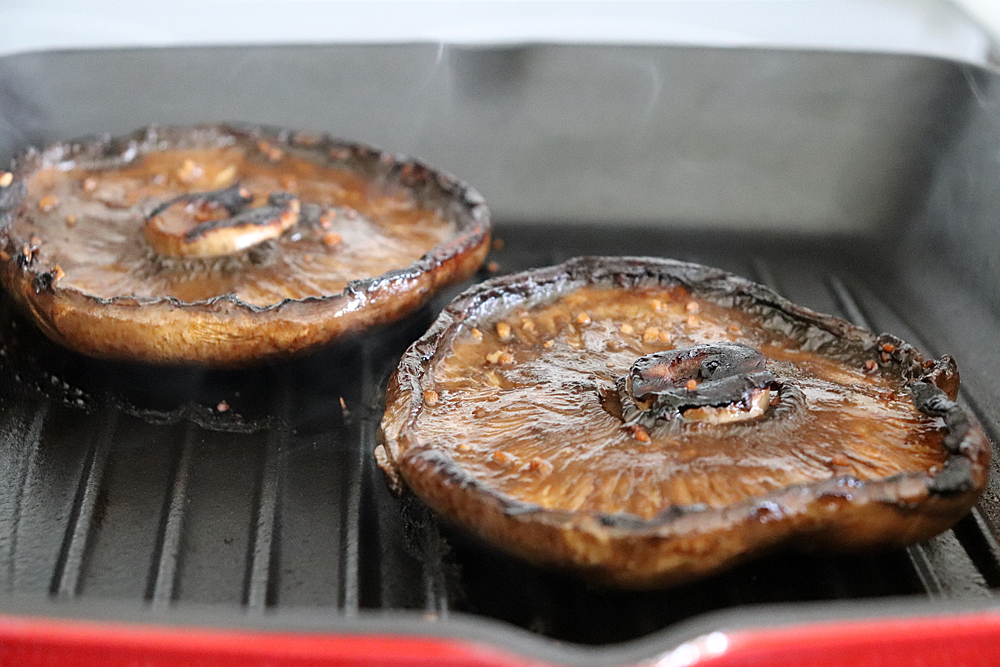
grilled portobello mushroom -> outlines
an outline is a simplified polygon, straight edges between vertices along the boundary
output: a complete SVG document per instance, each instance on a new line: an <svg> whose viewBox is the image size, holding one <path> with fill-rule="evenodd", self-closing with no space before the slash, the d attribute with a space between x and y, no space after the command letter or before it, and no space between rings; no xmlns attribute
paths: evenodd
<svg viewBox="0 0 1000 667"><path fill-rule="evenodd" d="M847 551L901 546L919 542L952 525L973 505L985 484L991 448L980 426L955 403L960 378L953 358L927 360L911 346L888 334L877 336L840 319L797 306L764 287L716 269L662 259L592 257L488 281L462 294L406 353L389 384L377 458L396 489L407 487L445 518L494 545L542 566L571 571L600 584L633 589L669 585L708 575L757 554L780 548Z"/></svg>
<svg viewBox="0 0 1000 667"><path fill-rule="evenodd" d="M50 338L80 353L96 357L147 362L238 366L306 351L365 328L397 320L424 304L435 291L465 279L480 265L489 247L489 214L479 194L461 182L413 160L314 134L208 125L189 128L148 128L123 138L60 144L22 154L0 182L0 280Z"/></svg>

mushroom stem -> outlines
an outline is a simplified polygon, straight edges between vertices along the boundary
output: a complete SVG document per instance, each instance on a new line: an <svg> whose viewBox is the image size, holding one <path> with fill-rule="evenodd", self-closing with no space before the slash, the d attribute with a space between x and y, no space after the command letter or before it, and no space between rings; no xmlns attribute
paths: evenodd
<svg viewBox="0 0 1000 667"><path fill-rule="evenodd" d="M247 208L253 198L249 191L237 184L221 190L185 195L166 202L153 210L147 218L144 230L145 238L157 253L175 257L206 257L232 254L279 236L298 222L300 207L298 199L289 193L275 192L270 195L266 205L254 208Z"/></svg>
<svg viewBox="0 0 1000 667"><path fill-rule="evenodd" d="M778 384L774 376L765 369L766 359L758 350L742 344L723 343L699 345L643 356L634 363L628 375L617 382L626 426L641 424L649 427L658 420L672 420L679 417L689 420L716 424L753 419L763 415L770 403Z"/></svg>

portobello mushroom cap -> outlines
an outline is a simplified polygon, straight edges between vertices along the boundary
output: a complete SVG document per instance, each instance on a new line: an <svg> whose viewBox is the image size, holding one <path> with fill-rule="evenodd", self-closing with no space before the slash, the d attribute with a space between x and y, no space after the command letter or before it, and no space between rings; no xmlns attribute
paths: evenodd
<svg viewBox="0 0 1000 667"><path fill-rule="evenodd" d="M955 403L960 378L952 357L926 361L916 349L888 333L877 336L842 320L791 303L769 289L717 269L663 259L583 257L553 267L492 279L465 292L444 310L432 328L409 348L389 384L376 457L397 492L407 487L446 519L500 548L542 566L571 571L599 584L633 589L671 585L718 572L751 556L780 548L845 552L902 546L922 541L951 526L971 508L985 485L991 448L979 424Z"/></svg>
<svg viewBox="0 0 1000 667"><path fill-rule="evenodd" d="M418 161L320 135L261 128L209 125L186 128L144 128L127 137L64 143L23 152L0 183L0 280L50 339L88 356L164 364L191 363L222 367L243 365L304 352L360 330L398 320L427 302L436 291L467 278L479 267L489 247L490 216L481 196L469 186Z"/></svg>

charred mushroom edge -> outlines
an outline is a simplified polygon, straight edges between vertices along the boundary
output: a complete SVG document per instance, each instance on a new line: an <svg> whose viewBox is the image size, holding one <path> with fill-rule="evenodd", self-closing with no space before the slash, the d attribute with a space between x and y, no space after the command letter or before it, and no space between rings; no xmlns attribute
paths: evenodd
<svg viewBox="0 0 1000 667"><path fill-rule="evenodd" d="M48 336L79 352L93 356L161 363L197 363L225 366L253 363L264 357L281 356L303 351L364 328L398 319L422 306L437 289L467 278L480 266L488 250L491 232L490 214L482 196L467 184L420 161L320 134L238 125L201 125L184 128L149 126L124 137L104 136L54 144L42 150L29 146L12 162L13 182L0 190L0 245L11 258L1 263L2 281ZM260 141L317 155L325 166L345 166L376 180L429 192L420 196L434 199L456 223L455 235L409 265L378 276L351 281L341 293L282 300L266 306L252 305L231 294L190 302L169 296L157 297L118 296L103 298L59 285L51 269L22 256L31 239L12 238L10 230L27 194L26 180L39 169L55 165L70 166L77 162L113 167L126 164L143 154L171 148L218 146ZM302 331L292 331L273 344L250 344L243 350L224 346L184 355L163 354L154 342L132 344L127 351L80 335L80 328L100 328L102 318L113 327L134 325L152 334L156 328L181 326L195 316L205 316L198 323L218 327L218 336L227 337L226 325L243 319L244 333L230 336L244 346L252 330L266 320L297 324ZM327 332L315 332L316 309L324 306ZM373 302L380 302L382 316L365 310ZM89 307L101 307L101 316L86 312ZM154 317L137 317L141 310Z"/></svg>
<svg viewBox="0 0 1000 667"><path fill-rule="evenodd" d="M466 291L445 310L430 330L407 350L387 389L387 405L406 404L396 424L382 423L376 455L396 491L406 485L442 515L489 541L543 566L572 570L595 582L618 587L638 588L681 583L785 544L809 551L820 547L846 552L860 548L902 546L926 539L955 523L972 505L986 481L991 444L976 421L954 402L958 388L958 370L950 355L928 363L912 346L889 334L878 336L842 320L792 303L770 289L718 269L658 258L580 257L558 266L492 279ZM881 368L900 373L918 410L942 419L947 429L943 444L950 456L936 474L902 473L870 482L847 476L795 485L713 510L705 505L673 506L648 520L630 514L551 510L504 495L469 475L445 452L429 444L410 448L410 433L423 407L422 382L438 357L446 352L465 319L472 315L487 317L516 307L528 308L589 284L626 287L681 286L718 304L746 309L803 341L806 348L844 354L862 351ZM783 531L770 525L783 522Z"/></svg>

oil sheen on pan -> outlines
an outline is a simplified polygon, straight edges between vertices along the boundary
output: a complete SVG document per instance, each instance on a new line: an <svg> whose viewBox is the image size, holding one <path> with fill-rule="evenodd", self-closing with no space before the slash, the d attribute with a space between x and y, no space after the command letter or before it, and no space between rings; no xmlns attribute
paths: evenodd
<svg viewBox="0 0 1000 667"><path fill-rule="evenodd" d="M54 145L42 151L29 150L17 158L0 191L0 276L8 289L50 338L83 354L105 358L154 362L236 366L303 352L358 331L401 318L426 302L437 290L467 278L481 264L489 245L489 214L479 194L460 181L416 161L318 135L257 128L200 126L189 128L147 128L127 137Z"/></svg>
<svg viewBox="0 0 1000 667"><path fill-rule="evenodd" d="M990 451L984 432L955 402L960 378L953 358L929 359L893 335L877 336L839 319L792 304L769 289L715 269L675 261L645 258L579 258L558 266L495 279L465 292L443 312L431 330L408 350L389 386L377 457L396 489L408 488L447 519L495 545L539 565L574 572L596 583L631 588L663 586L703 577L757 554L780 548L844 551L897 547L921 541L954 524L976 501L986 481Z"/></svg>

